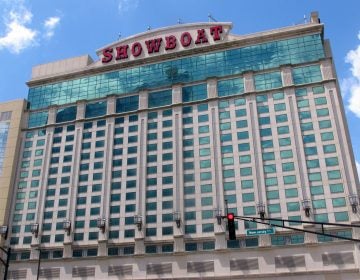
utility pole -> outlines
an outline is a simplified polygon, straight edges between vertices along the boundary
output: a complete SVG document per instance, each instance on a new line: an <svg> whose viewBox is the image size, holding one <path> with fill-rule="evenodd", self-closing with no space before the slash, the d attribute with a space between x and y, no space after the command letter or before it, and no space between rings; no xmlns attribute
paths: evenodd
<svg viewBox="0 0 360 280"><path fill-rule="evenodd" d="M40 248L36 249L39 251L38 261L37 270L37 280L39 280L40 269L41 259L41 252L42 252Z"/></svg>
<svg viewBox="0 0 360 280"><path fill-rule="evenodd" d="M10 260L11 250L10 246L6 251L3 247L0 247L1 250L5 253L7 257L6 261L1 258L0 259L1 263L5 266L4 277L4 278L2 279L7 280L8 271Z"/></svg>

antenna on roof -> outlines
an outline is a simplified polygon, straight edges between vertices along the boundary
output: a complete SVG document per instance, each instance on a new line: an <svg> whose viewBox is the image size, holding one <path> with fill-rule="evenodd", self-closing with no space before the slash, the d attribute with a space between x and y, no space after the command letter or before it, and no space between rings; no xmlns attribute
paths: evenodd
<svg viewBox="0 0 360 280"><path fill-rule="evenodd" d="M304 14L302 19L295 23L294 24L294 25L303 24L305 23L306 24L308 20L307 21L307 16Z"/></svg>
<svg viewBox="0 0 360 280"><path fill-rule="evenodd" d="M151 27L150 24L147 28L148 31L151 30Z"/></svg>
<svg viewBox="0 0 360 280"><path fill-rule="evenodd" d="M121 37L121 33L119 33L118 35L118 39L119 41Z"/></svg>
<svg viewBox="0 0 360 280"><path fill-rule="evenodd" d="M211 22L217 22L217 21L209 12L208 16L209 22L213 21Z"/></svg>
<svg viewBox="0 0 360 280"><path fill-rule="evenodd" d="M182 24L181 18L178 18L178 19L177 23L180 24Z"/></svg>

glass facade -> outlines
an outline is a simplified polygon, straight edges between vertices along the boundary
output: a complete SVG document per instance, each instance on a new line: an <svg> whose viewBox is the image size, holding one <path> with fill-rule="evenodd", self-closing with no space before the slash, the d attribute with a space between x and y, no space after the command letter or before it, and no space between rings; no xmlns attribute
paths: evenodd
<svg viewBox="0 0 360 280"><path fill-rule="evenodd" d="M77 107L76 106L72 106L70 107L64 108L57 110L56 119L56 123L66 122L68 121L72 121L76 119L77 109Z"/></svg>
<svg viewBox="0 0 360 280"><path fill-rule="evenodd" d="M4 158L5 158L5 154L8 137L8 133L10 124L8 121L0 121L0 175L2 174Z"/></svg>
<svg viewBox="0 0 360 280"><path fill-rule="evenodd" d="M324 51L320 33L300 37L276 41L234 49L184 58L160 63L141 66L129 69L106 73L72 80L30 88L28 99L31 109L40 109L55 104L60 105L74 102L78 100L100 98L112 94L134 93L142 89L153 89L178 83L186 83L204 80L210 77L221 77L229 75L237 75L250 70L256 71L269 69L285 64L295 64L316 61L324 57Z"/></svg>
<svg viewBox="0 0 360 280"><path fill-rule="evenodd" d="M148 98L148 107L150 108L159 107L172 104L172 90L164 90L166 91L155 92L149 93Z"/></svg>

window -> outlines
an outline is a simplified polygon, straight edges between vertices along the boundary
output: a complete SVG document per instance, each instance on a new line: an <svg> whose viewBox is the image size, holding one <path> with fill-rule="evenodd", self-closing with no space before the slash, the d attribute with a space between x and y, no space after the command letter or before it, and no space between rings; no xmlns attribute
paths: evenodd
<svg viewBox="0 0 360 280"><path fill-rule="evenodd" d="M312 201L313 205L313 208L316 209L321 209L326 208L326 204L325 199L317 199L319 200L314 200Z"/></svg>
<svg viewBox="0 0 360 280"><path fill-rule="evenodd" d="M264 140L262 141L261 142L261 148L265 149L269 148L273 148L274 146L274 144L272 140Z"/></svg>
<svg viewBox="0 0 360 280"><path fill-rule="evenodd" d="M105 101L101 101L97 102L91 103L86 104L85 113L85 118L91 118L106 115L107 107L107 102Z"/></svg>
<svg viewBox="0 0 360 280"><path fill-rule="evenodd" d="M298 197L298 190L296 188L292 188L290 189L285 189L285 197L288 198Z"/></svg>
<svg viewBox="0 0 360 280"><path fill-rule="evenodd" d="M325 133L321 133L321 140L323 141L327 141L334 140L334 137L332 132L323 132Z"/></svg>
<svg viewBox="0 0 360 280"><path fill-rule="evenodd" d="M56 123L66 122L68 121L72 121L76 119L77 110L77 106L73 106L65 108L59 109L58 108L56 115Z"/></svg>
<svg viewBox="0 0 360 280"><path fill-rule="evenodd" d="M254 79L255 87L256 90L267 90L281 87L282 85L281 73L278 71L274 72L272 72L254 75Z"/></svg>
<svg viewBox="0 0 360 280"><path fill-rule="evenodd" d="M331 166L337 166L339 164L338 159L337 157L332 157L328 158L325 158L325 160L326 166L330 167Z"/></svg>
<svg viewBox="0 0 360 280"><path fill-rule="evenodd" d="M340 179L341 178L341 174L339 170L331 170L333 171L328 171L327 173L329 181L330 180Z"/></svg>
<svg viewBox="0 0 360 280"><path fill-rule="evenodd" d="M274 109L276 112L279 111L285 111L286 109L286 104L284 103L277 103L279 104L274 104Z"/></svg>
<svg viewBox="0 0 360 280"><path fill-rule="evenodd" d="M218 89L218 96L226 96L240 94L244 92L244 85L243 78L235 78L233 79L218 81L217 85Z"/></svg>
<svg viewBox="0 0 360 280"><path fill-rule="evenodd" d="M265 125L270 124L270 117L260 117L259 120L259 125Z"/></svg>
<svg viewBox="0 0 360 280"><path fill-rule="evenodd" d="M320 98L315 98L315 105L323 105L327 104L327 100L326 97L318 97Z"/></svg>
<svg viewBox="0 0 360 280"><path fill-rule="evenodd" d="M250 202L255 201L255 198L254 193L243 193L242 196L242 202Z"/></svg>
<svg viewBox="0 0 360 280"><path fill-rule="evenodd" d="M323 145L323 150L325 154L329 153L333 153L336 152L336 146L334 144L330 144L328 145Z"/></svg>
<svg viewBox="0 0 360 280"><path fill-rule="evenodd" d="M329 120L321 120L323 121L319 121L319 128L322 129L331 128L331 121Z"/></svg>
<svg viewBox="0 0 360 280"><path fill-rule="evenodd" d="M203 100L207 98L207 84L201 84L197 85L185 87L182 88L182 102L188 102L200 100Z"/></svg>
<svg viewBox="0 0 360 280"><path fill-rule="evenodd" d="M156 92L152 92L148 94L148 108L152 108L157 107L164 106L172 104L172 90L163 90L165 91Z"/></svg>
<svg viewBox="0 0 360 280"><path fill-rule="evenodd" d="M329 187L330 185L330 189L331 193L343 193L344 191L343 185L341 184L330 184Z"/></svg>
<svg viewBox="0 0 360 280"><path fill-rule="evenodd" d="M116 101L116 113L120 113L134 111L138 110L139 106L139 96L137 95L133 96L118 98Z"/></svg>
<svg viewBox="0 0 360 280"><path fill-rule="evenodd" d="M298 97L303 96L307 96L307 92L306 88L299 88L295 89L295 95Z"/></svg>
<svg viewBox="0 0 360 280"><path fill-rule="evenodd" d="M260 129L260 136L263 137L270 136L272 135L271 131L271 128L263 128L265 129Z"/></svg>
<svg viewBox="0 0 360 280"><path fill-rule="evenodd" d="M278 123L287 122L288 120L287 115L285 114L281 114L283 115L276 115L276 123Z"/></svg>
<svg viewBox="0 0 360 280"><path fill-rule="evenodd" d="M283 150L285 151L280 151L280 157L283 159L291 158L293 157L293 153L292 150Z"/></svg>
<svg viewBox="0 0 360 280"><path fill-rule="evenodd" d="M303 131L313 130L313 123L311 122L307 122L309 123L302 123L300 124L302 132Z"/></svg>
<svg viewBox="0 0 360 280"><path fill-rule="evenodd" d="M320 117L329 116L329 110L326 108L322 108L324 109L316 109L317 117Z"/></svg>
<svg viewBox="0 0 360 280"><path fill-rule="evenodd" d="M308 66L293 68L292 73L293 77L293 81L295 85L302 84L317 82L322 80L321 70L319 65L312 65Z"/></svg>
<svg viewBox="0 0 360 280"><path fill-rule="evenodd" d="M337 198L333 198L332 200L332 203L334 208L338 207L342 207L346 206L346 202L345 198L341 197Z"/></svg>
<svg viewBox="0 0 360 280"><path fill-rule="evenodd" d="M199 115L198 117L198 121L199 123L204 122L208 122L209 120L209 116L207 115Z"/></svg>
<svg viewBox="0 0 360 280"><path fill-rule="evenodd" d="M276 189L275 191L267 191L266 194L267 199L271 200L272 199L279 199L279 193Z"/></svg>
<svg viewBox="0 0 360 280"><path fill-rule="evenodd" d="M334 214L336 223L337 222L347 221L349 220L349 216L347 211L346 213L345 211L343 212L335 212Z"/></svg>
<svg viewBox="0 0 360 280"><path fill-rule="evenodd" d="M312 195L320 195L324 194L323 186L311 186L310 189Z"/></svg>

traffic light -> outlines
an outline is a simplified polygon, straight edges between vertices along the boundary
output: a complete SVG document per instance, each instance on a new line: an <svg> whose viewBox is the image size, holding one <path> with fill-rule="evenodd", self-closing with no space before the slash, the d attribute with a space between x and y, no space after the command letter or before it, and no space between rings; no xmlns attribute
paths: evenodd
<svg viewBox="0 0 360 280"><path fill-rule="evenodd" d="M236 240L235 224L234 217L235 219L234 213L229 213L227 214L228 228L229 236L229 240Z"/></svg>

